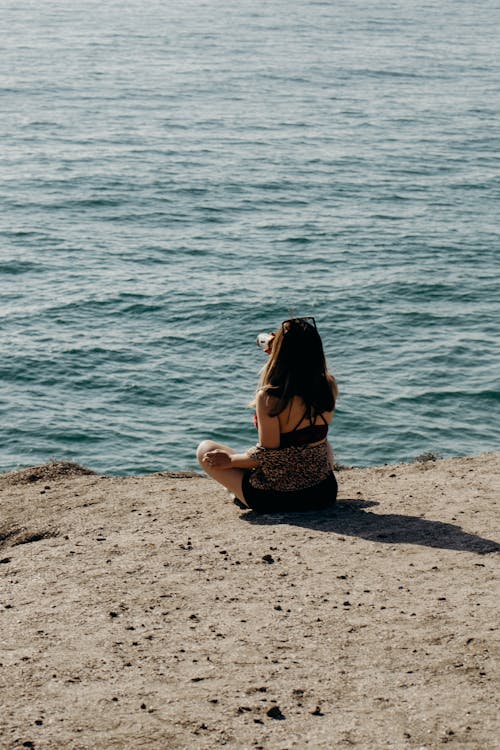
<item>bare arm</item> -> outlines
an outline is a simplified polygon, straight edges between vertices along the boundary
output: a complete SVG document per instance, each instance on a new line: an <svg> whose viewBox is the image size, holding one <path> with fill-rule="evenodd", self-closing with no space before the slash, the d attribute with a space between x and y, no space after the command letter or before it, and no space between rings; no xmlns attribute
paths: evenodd
<svg viewBox="0 0 500 750"><path fill-rule="evenodd" d="M335 401L337 400L339 393L338 386L336 381L334 377L331 373L328 373L327 377L332 387L332 390Z"/></svg>
<svg viewBox="0 0 500 750"><path fill-rule="evenodd" d="M219 468L234 468L247 469L256 468L258 465L258 461L252 456L246 453L239 454L231 453L221 449L215 449L206 453L204 459L209 465Z"/></svg>
<svg viewBox="0 0 500 750"><path fill-rule="evenodd" d="M231 455L230 468L236 468L247 469L256 468L259 464L257 460L252 456L245 453L241 454L235 454Z"/></svg>
<svg viewBox="0 0 500 750"><path fill-rule="evenodd" d="M256 408L258 425L259 443L263 448L278 448L280 444L280 426L278 417L269 415L272 403L272 398L265 391L261 390L257 393L256 402Z"/></svg>

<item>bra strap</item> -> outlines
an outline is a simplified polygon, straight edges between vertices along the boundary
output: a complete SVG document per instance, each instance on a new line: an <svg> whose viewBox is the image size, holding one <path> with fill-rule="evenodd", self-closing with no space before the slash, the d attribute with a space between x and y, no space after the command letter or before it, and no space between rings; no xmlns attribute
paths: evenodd
<svg viewBox="0 0 500 750"><path fill-rule="evenodd" d="M314 420L313 422L310 418L310 425L308 426L316 426L316 420L318 416L322 419L323 423L328 426L328 424L322 413L319 413L321 414L315 416ZM298 428L301 423L308 415L308 409L306 409L306 410L299 420L297 424L293 429L292 432L295 432Z"/></svg>

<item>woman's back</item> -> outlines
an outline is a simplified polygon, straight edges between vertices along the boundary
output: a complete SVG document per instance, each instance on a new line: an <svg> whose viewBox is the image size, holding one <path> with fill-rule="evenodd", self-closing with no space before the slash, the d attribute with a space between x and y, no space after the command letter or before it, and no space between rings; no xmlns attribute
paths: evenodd
<svg viewBox="0 0 500 750"><path fill-rule="evenodd" d="M328 371L326 374L326 380L330 387L333 398L332 408L321 412L317 412L308 405L301 396L296 395L290 400L285 409L278 414L280 429L280 433L287 433L315 425L329 425L332 421L335 409L335 402L338 396L338 388L335 379Z"/></svg>
<svg viewBox="0 0 500 750"><path fill-rule="evenodd" d="M334 414L334 408L331 411L309 416L307 406L301 397L295 395L288 405L278 416L281 433L286 433L314 425L325 424L330 424Z"/></svg>

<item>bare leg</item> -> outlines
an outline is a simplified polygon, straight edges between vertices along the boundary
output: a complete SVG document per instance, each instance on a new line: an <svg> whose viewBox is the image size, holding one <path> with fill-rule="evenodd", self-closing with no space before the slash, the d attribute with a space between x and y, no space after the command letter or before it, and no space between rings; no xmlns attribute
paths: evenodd
<svg viewBox="0 0 500 750"><path fill-rule="evenodd" d="M245 472L243 469L231 468L223 468L210 466L205 459L206 454L210 451L217 449L222 450L230 454L236 453L235 450L224 445L209 440L205 440L198 446L197 453L197 459L200 465L205 472L219 483L225 487L232 493L242 502L246 504L243 494L242 487L242 482Z"/></svg>

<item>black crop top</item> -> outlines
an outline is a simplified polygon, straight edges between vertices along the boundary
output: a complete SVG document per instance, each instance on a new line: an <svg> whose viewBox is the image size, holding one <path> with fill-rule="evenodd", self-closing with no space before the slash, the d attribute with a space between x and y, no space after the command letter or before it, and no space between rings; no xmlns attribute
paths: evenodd
<svg viewBox="0 0 500 750"><path fill-rule="evenodd" d="M300 429L295 428L291 431L280 433L280 448L295 447L319 442L325 439L327 436L329 426L321 413L319 417L323 420L323 424L312 424ZM254 414L254 422L256 429L258 426L256 414ZM305 415L300 418L298 425L302 422L305 417Z"/></svg>
<svg viewBox="0 0 500 750"><path fill-rule="evenodd" d="M326 422L323 424L313 424L301 429L296 429L292 431L280 434L280 448L305 445L312 443L323 441L327 436L329 426Z"/></svg>

